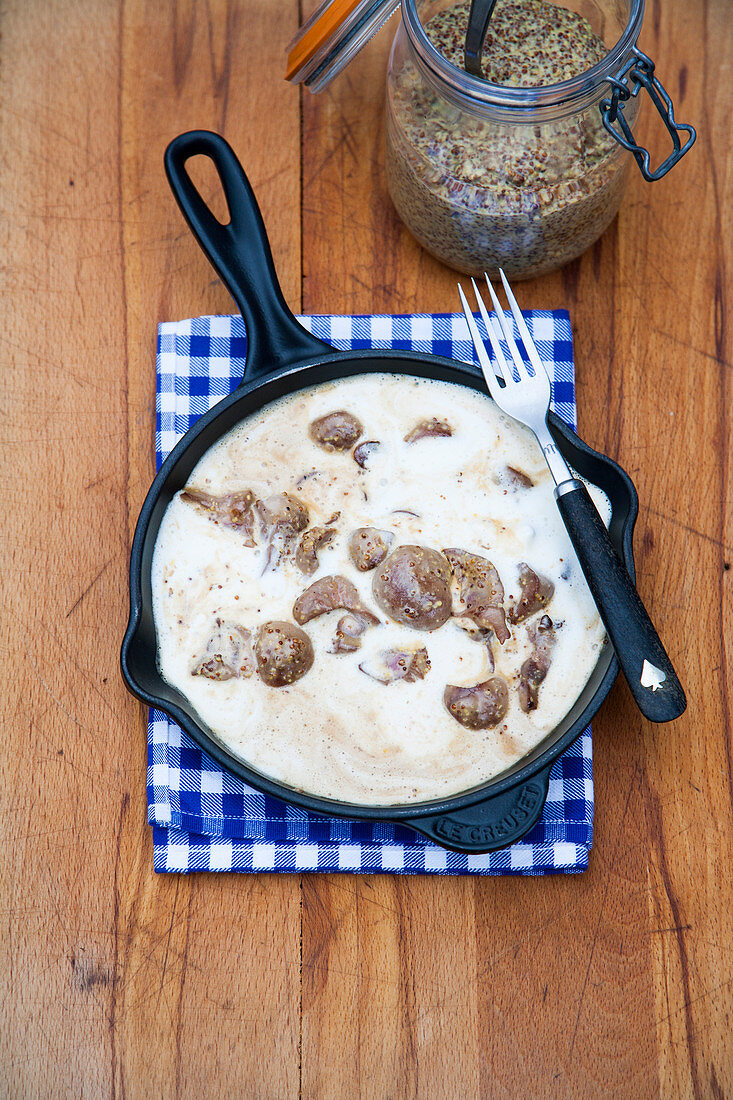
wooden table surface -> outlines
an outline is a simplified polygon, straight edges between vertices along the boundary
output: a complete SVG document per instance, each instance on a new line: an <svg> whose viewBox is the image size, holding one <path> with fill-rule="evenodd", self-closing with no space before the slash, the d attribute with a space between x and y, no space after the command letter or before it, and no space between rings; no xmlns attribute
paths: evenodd
<svg viewBox="0 0 733 1100"><path fill-rule="evenodd" d="M3 0L1 45L2 477L4 564L2 575L2 844L0 848L0 1094L4 1097L630 1097L733 1096L733 841L730 701L733 532L731 526L731 155L733 28L729 0L651 0L642 38L684 119L700 127L697 147L664 181L649 186L634 172L620 218L584 257L557 274L520 287L524 306L569 307L574 325L581 434L626 466L638 486L642 505L635 540L640 586L688 691L689 712L673 726L654 727L641 718L619 682L595 722L596 838L588 873L575 877L497 879L330 875L154 875L145 794L145 711L123 688L117 659L128 610L127 561L135 520L152 475L157 322L233 308L187 230L163 179L162 152L175 133L199 126L221 131L236 148L259 196L287 301L297 312L449 310L456 307L455 275L423 253L399 223L386 196L383 167L383 85L392 23L324 95L301 94L283 81L283 50L299 23L299 0ZM658 155L665 139L647 111L643 129Z"/></svg>

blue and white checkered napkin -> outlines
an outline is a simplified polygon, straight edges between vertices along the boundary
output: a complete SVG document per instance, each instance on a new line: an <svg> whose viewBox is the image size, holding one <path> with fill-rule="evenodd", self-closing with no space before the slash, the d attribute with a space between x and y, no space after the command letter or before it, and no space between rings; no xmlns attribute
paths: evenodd
<svg viewBox="0 0 733 1100"><path fill-rule="evenodd" d="M158 872L212 870L301 872L320 871L462 874L535 874L584 871L592 841L593 790L590 729L555 763L550 778L548 799L541 819L524 840L506 849L485 855L456 854L442 849L405 826L327 818L311 814L257 792L217 764L161 712L151 710L148 731L148 816L154 832L154 864ZM242 317L214 316L160 324L158 341L156 455L158 466L193 422L235 387L245 366L246 340ZM462 314L386 316L319 316L300 318L311 332L342 350L377 347L432 353L471 362L473 350ZM527 322L545 362L554 362L554 406L560 417L575 426L575 400L571 329L566 311L526 313Z"/></svg>

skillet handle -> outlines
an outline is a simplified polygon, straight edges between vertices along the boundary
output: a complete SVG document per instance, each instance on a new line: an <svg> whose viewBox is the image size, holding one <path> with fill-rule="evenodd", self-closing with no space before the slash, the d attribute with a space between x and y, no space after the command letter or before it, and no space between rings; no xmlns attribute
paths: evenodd
<svg viewBox="0 0 733 1100"><path fill-rule="evenodd" d="M547 797L551 765L525 782L476 804L446 813L409 818L400 823L414 829L443 847L463 853L480 854L504 848L525 836L535 825L542 813Z"/></svg>
<svg viewBox="0 0 733 1100"><path fill-rule="evenodd" d="M299 324L286 304L277 278L265 229L256 199L243 169L230 145L219 135L210 131L190 131L175 137L166 150L164 160L166 174L175 198L194 236L231 294L245 321L247 337L247 353L244 381L306 359L332 352L333 348L310 334ZM224 225L214 216L188 174L185 163L196 154L208 157L216 168L225 194L231 221Z"/></svg>

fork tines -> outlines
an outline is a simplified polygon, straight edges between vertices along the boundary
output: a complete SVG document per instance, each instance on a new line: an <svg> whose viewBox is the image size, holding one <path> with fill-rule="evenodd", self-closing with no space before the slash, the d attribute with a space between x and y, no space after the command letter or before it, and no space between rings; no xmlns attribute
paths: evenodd
<svg viewBox="0 0 733 1100"><path fill-rule="evenodd" d="M520 309L502 269L500 274L514 320L525 350L528 364L520 351L512 327L503 310L487 274L485 280L496 313L489 315L475 280L471 280L479 312L484 324L493 355L493 363L488 354L485 343L461 286L458 287L464 312L474 346L492 396L504 408L508 396L504 389L513 383L535 399L546 394L549 402L549 378ZM502 348L502 340L508 349L516 375L516 378Z"/></svg>

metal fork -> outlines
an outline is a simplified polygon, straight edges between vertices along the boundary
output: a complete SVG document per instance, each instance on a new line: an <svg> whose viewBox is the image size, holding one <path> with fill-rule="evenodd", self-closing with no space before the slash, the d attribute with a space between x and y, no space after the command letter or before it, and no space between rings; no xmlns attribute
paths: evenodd
<svg viewBox="0 0 733 1100"><path fill-rule="evenodd" d="M529 363L525 363L487 274L486 281L496 315L489 316L474 279L472 284L494 357L493 365L460 283L458 289L470 334L491 396L503 411L528 427L536 436L556 485L554 492L559 510L603 622L637 705L645 716L655 722L671 721L684 712L686 705L685 695L669 658L629 575L583 482L574 476L554 440L547 422L551 393L550 379L504 273L499 272ZM519 380L516 379L500 345L503 337Z"/></svg>

